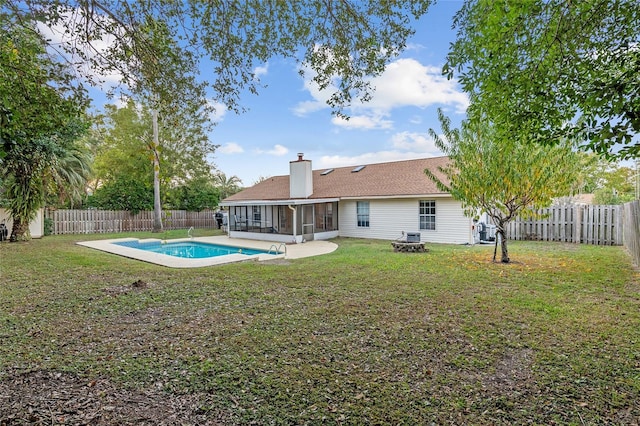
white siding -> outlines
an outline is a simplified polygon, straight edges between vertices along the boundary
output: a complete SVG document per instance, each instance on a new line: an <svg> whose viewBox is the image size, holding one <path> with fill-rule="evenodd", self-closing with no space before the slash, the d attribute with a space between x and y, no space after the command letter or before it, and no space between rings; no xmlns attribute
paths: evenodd
<svg viewBox="0 0 640 426"><path fill-rule="evenodd" d="M339 202L339 228L340 236L389 240L394 240L400 238L403 232L420 232L422 242L463 244L472 242L471 235L472 220L464 215L460 202L456 201L451 198L434 198L423 197L412 199L384 199L362 200L370 202L370 227L357 227L356 216L357 200L343 200ZM419 230L419 200L436 200L436 230Z"/></svg>
<svg viewBox="0 0 640 426"><path fill-rule="evenodd" d="M30 234L32 238L41 238L44 234L44 212L42 208L37 211L36 217L30 222L29 227ZM11 216L8 210L0 208L0 223L4 222L6 227L8 228L8 238L11 234L13 223Z"/></svg>
<svg viewBox="0 0 640 426"><path fill-rule="evenodd" d="M268 233L249 232L243 231L236 231L230 230L228 234L230 238L244 239L264 241L274 242L291 243L302 243L302 236L298 236L295 238L291 235Z"/></svg>

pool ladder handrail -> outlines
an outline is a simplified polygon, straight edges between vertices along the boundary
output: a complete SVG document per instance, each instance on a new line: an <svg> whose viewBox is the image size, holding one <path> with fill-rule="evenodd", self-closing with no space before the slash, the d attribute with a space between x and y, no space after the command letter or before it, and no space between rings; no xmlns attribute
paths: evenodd
<svg viewBox="0 0 640 426"><path fill-rule="evenodd" d="M267 254L271 254L271 250L274 249L275 249L276 254L280 254L280 248L283 247L284 247L284 253L286 257L287 252L287 248L285 243L280 243L277 247L276 244L272 244L269 249L267 253Z"/></svg>
<svg viewBox="0 0 640 426"><path fill-rule="evenodd" d="M189 228L188 233L188 237L191 239L193 239L192 232L194 229L193 225L192 227Z"/></svg>

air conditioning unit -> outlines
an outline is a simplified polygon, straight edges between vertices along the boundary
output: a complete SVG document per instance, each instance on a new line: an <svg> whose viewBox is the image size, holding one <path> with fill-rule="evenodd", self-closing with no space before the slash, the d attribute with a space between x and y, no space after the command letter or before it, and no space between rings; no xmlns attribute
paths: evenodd
<svg viewBox="0 0 640 426"><path fill-rule="evenodd" d="M407 243L419 243L420 241L420 233L418 232L407 232L406 235L406 239Z"/></svg>

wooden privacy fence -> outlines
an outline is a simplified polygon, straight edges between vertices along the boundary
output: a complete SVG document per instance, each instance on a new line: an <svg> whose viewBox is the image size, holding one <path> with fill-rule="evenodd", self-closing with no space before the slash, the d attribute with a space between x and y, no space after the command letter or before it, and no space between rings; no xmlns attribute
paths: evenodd
<svg viewBox="0 0 640 426"><path fill-rule="evenodd" d="M640 201L638 200L623 205L624 213L623 215L624 219L624 245L629 251L633 259L636 266L640 266Z"/></svg>
<svg viewBox="0 0 640 426"><path fill-rule="evenodd" d="M84 234L144 231L153 231L153 211L142 211L136 214L126 211L94 210L47 210L44 218L52 220L52 234ZM175 229L202 228L215 227L214 211L206 210L199 212L193 212L181 210L164 210L162 215L163 219L163 227L168 230Z"/></svg>
<svg viewBox="0 0 640 426"><path fill-rule="evenodd" d="M619 205L562 205L539 210L539 214L543 215L541 219L523 219L519 218L509 224L507 231L507 238L517 240L533 240L567 242L600 245L623 245L623 206Z"/></svg>

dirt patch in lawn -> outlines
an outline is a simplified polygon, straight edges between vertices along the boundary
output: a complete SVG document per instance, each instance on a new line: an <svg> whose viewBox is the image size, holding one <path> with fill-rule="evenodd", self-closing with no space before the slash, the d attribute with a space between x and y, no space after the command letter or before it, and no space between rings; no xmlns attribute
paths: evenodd
<svg viewBox="0 0 640 426"><path fill-rule="evenodd" d="M498 362L495 367L495 373L486 378L484 383L486 387L491 387L501 392L508 392L521 387L523 383L529 383L532 375L531 368L533 360L533 351L529 349L523 349L519 350L512 350L505 354Z"/></svg>
<svg viewBox="0 0 640 426"><path fill-rule="evenodd" d="M139 291L147 289L151 285L143 280L138 280L134 282L129 286L116 286L104 288L103 291L107 294L116 296L123 294L127 294L133 291Z"/></svg>
<svg viewBox="0 0 640 426"><path fill-rule="evenodd" d="M210 410L206 394L195 394L183 395L169 394L153 387L143 391L126 390L115 386L107 380L102 379L92 380L83 379L70 374L40 370L25 372L12 371L3 376L0 382L0 426L28 425L115 425L213 425L230 424L229 418L224 412L215 412Z"/></svg>

